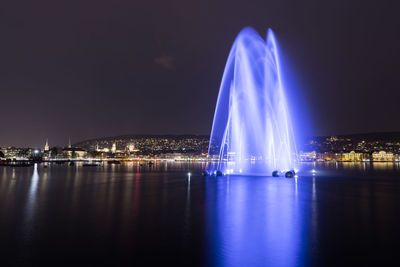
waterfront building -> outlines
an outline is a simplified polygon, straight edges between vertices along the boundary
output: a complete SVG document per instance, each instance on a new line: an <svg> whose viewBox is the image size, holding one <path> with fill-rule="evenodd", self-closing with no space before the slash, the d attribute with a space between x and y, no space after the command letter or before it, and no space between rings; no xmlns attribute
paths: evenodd
<svg viewBox="0 0 400 267"><path fill-rule="evenodd" d="M95 151L97 152L106 153L110 152L110 149L108 148L100 148L99 145L97 145Z"/></svg>
<svg viewBox="0 0 400 267"><path fill-rule="evenodd" d="M341 153L341 161L361 161L365 159L364 154L365 153L360 153L353 151L348 152L350 153Z"/></svg>
<svg viewBox="0 0 400 267"><path fill-rule="evenodd" d="M337 159L337 154L333 152L325 152L323 153L318 153L317 156L317 160L322 161L333 161Z"/></svg>
<svg viewBox="0 0 400 267"><path fill-rule="evenodd" d="M4 157L8 159L21 160L30 158L32 155L32 148L23 148L9 147L7 148L2 148L1 151L4 155Z"/></svg>
<svg viewBox="0 0 400 267"><path fill-rule="evenodd" d="M300 152L299 155L299 160L302 161L315 161L317 158L317 153L316 151L312 151L310 152Z"/></svg>
<svg viewBox="0 0 400 267"><path fill-rule="evenodd" d="M373 152L372 155L372 160L375 161L394 161L395 158L393 153L392 152L380 151L378 152Z"/></svg>
<svg viewBox="0 0 400 267"><path fill-rule="evenodd" d="M77 158L81 159L86 157L87 155L87 151L83 149L79 148L69 147L63 149L63 152L67 158Z"/></svg>

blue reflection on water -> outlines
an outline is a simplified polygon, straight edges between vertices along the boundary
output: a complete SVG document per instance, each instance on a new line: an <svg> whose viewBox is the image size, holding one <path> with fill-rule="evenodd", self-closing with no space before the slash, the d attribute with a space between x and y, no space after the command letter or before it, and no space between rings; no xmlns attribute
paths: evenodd
<svg viewBox="0 0 400 267"><path fill-rule="evenodd" d="M312 193L306 188L302 188L301 182L293 179L262 177L227 176L219 178L209 177L206 182L206 229L208 238L207 243L209 253L208 257L210 265L219 266L292 266L307 265L308 259L306 259L309 235L309 226L306 221L312 214L309 200L305 201L300 200L298 195L304 192Z"/></svg>

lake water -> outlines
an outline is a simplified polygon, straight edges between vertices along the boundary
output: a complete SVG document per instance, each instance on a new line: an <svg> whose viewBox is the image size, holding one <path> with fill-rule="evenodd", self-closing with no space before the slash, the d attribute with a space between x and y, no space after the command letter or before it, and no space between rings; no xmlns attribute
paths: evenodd
<svg viewBox="0 0 400 267"><path fill-rule="evenodd" d="M131 163L98 167L51 165L45 169L42 164L34 167L0 167L0 266L79 265L93 266L110 265L149 266L337 266L349 265L358 266L399 265L400 233L400 166L396 163L374 163L304 164L298 178L229 176L221 177L201 177L201 163L158 163L153 166Z"/></svg>

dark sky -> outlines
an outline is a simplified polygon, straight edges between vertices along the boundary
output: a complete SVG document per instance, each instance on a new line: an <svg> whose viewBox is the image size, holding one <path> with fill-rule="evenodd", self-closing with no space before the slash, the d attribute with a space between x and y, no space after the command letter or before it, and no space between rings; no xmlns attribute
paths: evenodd
<svg viewBox="0 0 400 267"><path fill-rule="evenodd" d="M190 133L209 134L221 77L229 50L236 35L244 26L251 26L264 36L269 26L275 31L283 54L293 74L292 80L303 105L308 108L306 119L312 127L312 135L318 135L386 131L399 131L400 97L400 23L399 12L393 1L340 1L305 0L301 1L269 0L251 1L190 0L126 1L111 0L47 1L2 1L0 9L0 90L1 105L0 146L16 145L43 146L45 139L49 138L50 145L62 145L68 143L68 135L75 142L89 138L136 133Z"/></svg>

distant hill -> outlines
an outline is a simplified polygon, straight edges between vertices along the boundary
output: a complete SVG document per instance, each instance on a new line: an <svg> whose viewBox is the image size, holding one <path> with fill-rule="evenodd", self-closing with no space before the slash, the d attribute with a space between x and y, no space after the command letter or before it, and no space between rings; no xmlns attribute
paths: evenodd
<svg viewBox="0 0 400 267"><path fill-rule="evenodd" d="M165 135L143 134L136 134L134 135L126 135L107 137L98 138L82 141L74 144L74 146L89 150L93 150L96 148L111 148L115 143L116 149L124 149L132 145L141 151L150 151L173 152L193 152L204 153L208 150L209 135L195 135L191 134L173 135L169 134Z"/></svg>
<svg viewBox="0 0 400 267"><path fill-rule="evenodd" d="M108 141L117 140L132 140L146 138L150 138L171 139L178 139L193 138L204 139L208 139L211 137L208 135L184 134L174 135L175 134L133 134L129 135L126 135L112 136L95 138L81 141L74 144L74 146L78 146L90 142Z"/></svg>
<svg viewBox="0 0 400 267"><path fill-rule="evenodd" d="M400 141L400 132L376 132L374 133L364 133L350 134L342 135L322 136L315 137L312 139L319 139L319 140L328 138L332 137L336 137L340 139L350 139L354 141L362 141L360 140L369 141L383 141L387 142L394 141Z"/></svg>
<svg viewBox="0 0 400 267"><path fill-rule="evenodd" d="M132 144L141 151L154 151L175 152L179 151L192 152L199 152L204 153L208 151L209 135L204 135L184 134L178 135L166 134L162 135L150 134L134 134L130 135L126 135L103 137L82 141L74 144L74 146L89 150L93 150L97 147L102 148L110 148L114 143L118 149L123 149ZM389 143L396 143L395 146L400 143L400 132L376 132L374 133L363 133L327 136L320 136L309 138L309 142L299 146L300 150L313 151L311 150L322 151L341 151L347 149L357 150L361 148L357 146L358 142L365 141L367 144L364 149L368 150L385 149L397 149L387 147ZM331 137L338 138L331 141Z"/></svg>

